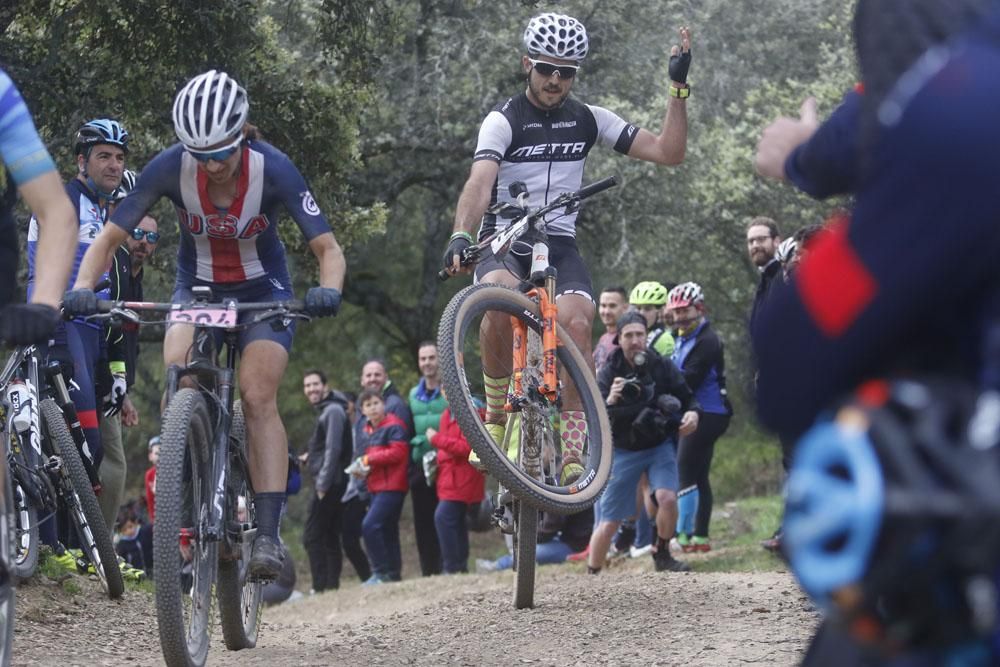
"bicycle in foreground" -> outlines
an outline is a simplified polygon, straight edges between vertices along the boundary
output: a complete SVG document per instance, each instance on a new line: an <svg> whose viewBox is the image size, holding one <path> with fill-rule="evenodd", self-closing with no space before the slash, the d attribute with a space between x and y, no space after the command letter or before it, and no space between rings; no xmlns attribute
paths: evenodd
<svg viewBox="0 0 1000 667"><path fill-rule="evenodd" d="M3 396L2 417L6 449L5 462L10 480L10 490L13 507L9 574L17 581L29 579L37 568L40 549L39 525L46 519L54 516L60 507L65 507L69 530L73 532L83 557L77 563L88 572L92 568L109 598L116 599L124 593L124 583L111 537L96 497L100 482L67 387L66 373L61 362L53 361L43 368L42 356L37 345L15 347L0 373L0 390Z"/></svg>
<svg viewBox="0 0 1000 667"><path fill-rule="evenodd" d="M128 321L139 324L180 323L195 327L190 360L184 368L172 364L167 371L167 406L163 416L157 477L156 527L154 534L156 605L161 648L167 665L199 666L205 664L210 644L212 596L216 594L225 645L230 651L255 647L258 634L264 581L249 577L250 550L256 533L254 498L247 457L246 428L240 401L235 399L238 332L264 320L278 327L287 327L293 319L308 319L301 301L238 303L235 299L213 304L209 287L194 287L194 300L186 304L100 301L96 317ZM162 313L166 320L148 321L140 319L139 312ZM237 323L240 313L252 313L245 323ZM221 332L221 351L216 344L216 333Z"/></svg>
<svg viewBox="0 0 1000 667"><path fill-rule="evenodd" d="M13 495L6 464L0 466L0 667L6 667L10 662L12 651L16 600L14 581L10 571L13 558L13 552L15 521ZM0 454L6 462L8 443L5 420L0 420ZM0 396L0 401L5 400ZM7 405L3 409L9 409Z"/></svg>
<svg viewBox="0 0 1000 667"><path fill-rule="evenodd" d="M612 444L606 410L589 362L557 320L558 314L555 297L557 273L548 260L547 214L576 209L583 200L617 184L613 176L562 196L534 211L527 209L528 192L522 182L511 183L510 192L517 202L494 205L486 212L513 219L511 225L463 251L460 265L471 266L488 252L501 260L510 253L532 255L530 275L515 290L499 284L475 284L458 292L450 301L439 323L438 348L441 352L442 378L452 411L479 460L500 483L494 520L502 532L512 536L515 577L513 603L517 609L534 607L535 557L539 511L568 515L586 509L598 499L610 475ZM511 380L506 391L504 440L498 444L491 436L479 408L479 398L486 395L484 365L509 369ZM583 431L580 477L564 484L560 474L563 467L562 438L571 428ZM511 347L487 351L480 341L482 328L511 326ZM566 410L583 413L582 425L563 419Z"/></svg>

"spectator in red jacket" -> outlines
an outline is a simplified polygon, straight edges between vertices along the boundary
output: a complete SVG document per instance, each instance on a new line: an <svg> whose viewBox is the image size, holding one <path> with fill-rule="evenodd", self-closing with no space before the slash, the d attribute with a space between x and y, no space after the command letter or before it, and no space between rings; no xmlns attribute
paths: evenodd
<svg viewBox="0 0 1000 667"><path fill-rule="evenodd" d="M438 471L437 484L438 505L434 515L434 520L442 555L443 569L446 574L468 572L469 540L466 516L470 505L478 505L484 497L485 477L467 461L471 447L447 407L440 418L439 430L428 428L425 435L436 450Z"/></svg>
<svg viewBox="0 0 1000 667"><path fill-rule="evenodd" d="M365 583L375 584L401 580L401 551L399 533L399 521L408 485L409 439L407 435L407 425L395 414L387 413L380 390L366 389L358 398L364 417L357 434L363 439L359 467L367 476L368 489L371 495L370 507L362 523L362 531L373 574Z"/></svg>

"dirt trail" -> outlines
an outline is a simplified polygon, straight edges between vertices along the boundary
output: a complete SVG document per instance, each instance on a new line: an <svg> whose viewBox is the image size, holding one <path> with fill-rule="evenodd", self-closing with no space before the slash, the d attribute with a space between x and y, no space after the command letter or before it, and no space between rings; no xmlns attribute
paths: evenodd
<svg viewBox="0 0 1000 667"><path fill-rule="evenodd" d="M251 651L226 652L217 627L209 665L430 665L605 664L682 665L796 665L818 618L787 572L656 574L646 559L608 570L596 577L586 575L576 566L540 567L535 609L516 611L510 606L511 574L468 575L412 580L365 589L353 583L341 590L266 609L258 648ZM94 583L83 582L85 591L71 596L51 582L37 580L20 591L14 661L17 665L161 665L153 599L148 593L130 591L120 603L101 599Z"/></svg>

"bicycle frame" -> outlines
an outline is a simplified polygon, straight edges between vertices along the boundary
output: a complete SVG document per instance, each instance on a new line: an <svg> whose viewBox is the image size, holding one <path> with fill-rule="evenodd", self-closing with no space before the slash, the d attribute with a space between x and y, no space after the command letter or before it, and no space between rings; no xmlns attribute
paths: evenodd
<svg viewBox="0 0 1000 667"><path fill-rule="evenodd" d="M221 542L224 549L223 557L229 557L231 549L230 533L225 527L227 503L226 492L228 479L230 447L229 441L233 414L235 369L237 356L237 332L225 330L223 347L226 355L226 366L220 366L214 344L213 333L209 328L195 324L194 341L194 356L186 368L172 363L167 372L167 405L177 392L185 378L194 377L197 385L210 397L209 406L215 419L214 438L212 445L212 465L213 493L210 505L211 510L198 538ZM202 380L207 378L212 385L207 392Z"/></svg>

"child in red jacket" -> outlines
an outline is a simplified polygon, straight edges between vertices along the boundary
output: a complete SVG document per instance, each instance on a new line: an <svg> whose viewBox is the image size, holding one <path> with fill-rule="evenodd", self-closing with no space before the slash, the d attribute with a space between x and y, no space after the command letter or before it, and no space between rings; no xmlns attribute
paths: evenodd
<svg viewBox="0 0 1000 667"><path fill-rule="evenodd" d="M387 412L381 394L373 390L365 390L358 398L364 417L362 429L364 455L360 457L361 468L367 469L367 483L371 498L369 509L362 523L362 531L373 574L365 583L374 584L401 580L401 551L399 533L399 521L408 484L407 474L409 458L409 447L405 423L395 415Z"/></svg>
<svg viewBox="0 0 1000 667"><path fill-rule="evenodd" d="M442 556L444 573L468 572L469 540L466 517L470 505L478 505L484 497L485 477L467 462L471 447L448 409L444 410L439 423L439 431L429 427L425 433L431 444L437 451L438 476L437 481L437 492L439 501L434 517Z"/></svg>

